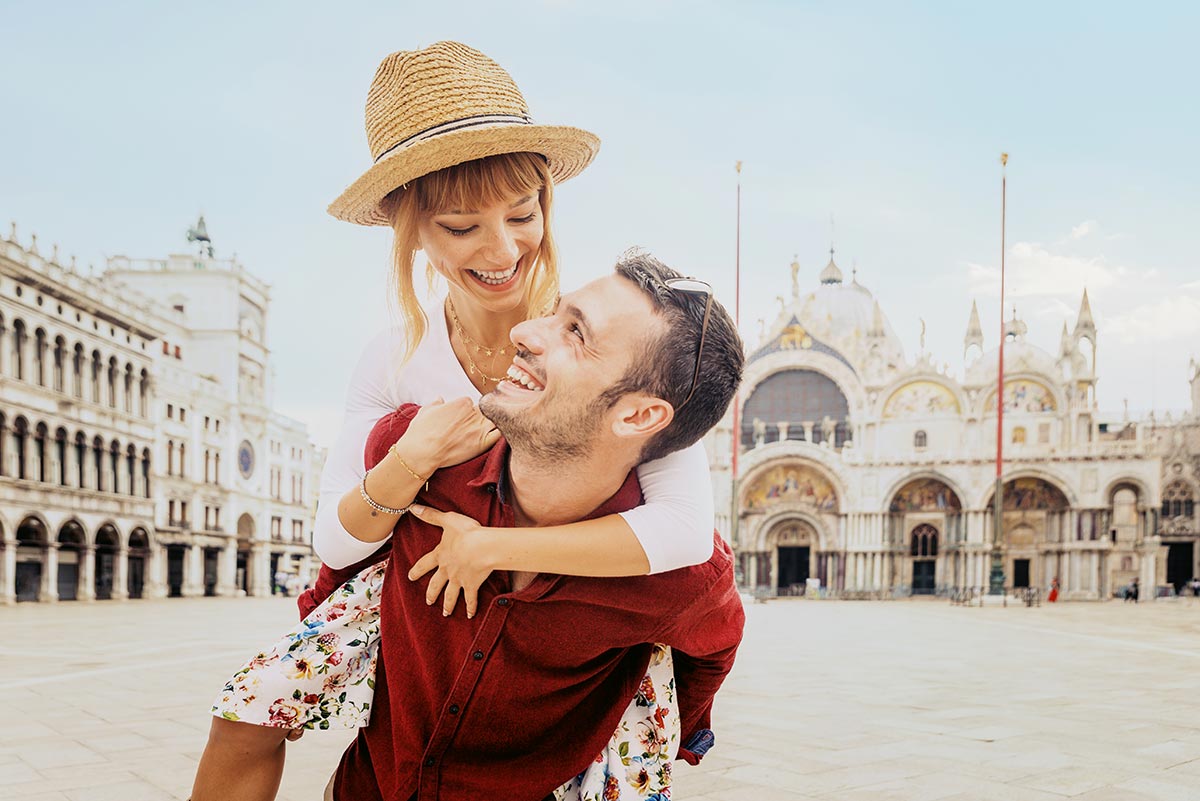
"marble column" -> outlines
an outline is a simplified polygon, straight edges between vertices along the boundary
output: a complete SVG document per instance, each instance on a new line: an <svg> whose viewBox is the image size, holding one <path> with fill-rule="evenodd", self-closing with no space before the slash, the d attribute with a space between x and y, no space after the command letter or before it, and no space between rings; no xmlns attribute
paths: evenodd
<svg viewBox="0 0 1200 801"><path fill-rule="evenodd" d="M218 560L218 580L216 592L218 596L233 596L237 594L236 577L238 551L236 540L229 540L221 551Z"/></svg>
<svg viewBox="0 0 1200 801"><path fill-rule="evenodd" d="M268 544L259 542L252 544L246 568L249 572L249 595L255 597L262 597L271 595L271 583L273 578L270 574L270 556Z"/></svg>
<svg viewBox="0 0 1200 801"><path fill-rule="evenodd" d="M183 563L184 569L183 583L181 593L182 597L195 597L204 595L204 578L203 574L204 562L204 549L194 544L186 547Z"/></svg>
<svg viewBox="0 0 1200 801"><path fill-rule="evenodd" d="M43 570L38 600L42 602L58 602L58 543L49 543L46 547L43 563Z"/></svg>
<svg viewBox="0 0 1200 801"><path fill-rule="evenodd" d="M78 582L76 597L78 601L92 601L96 600L95 585L95 545L84 545L78 550L79 565Z"/></svg>
<svg viewBox="0 0 1200 801"><path fill-rule="evenodd" d="M10 605L16 602L15 582L16 570L16 550L17 544L15 539L5 539L0 554L0 605Z"/></svg>
<svg viewBox="0 0 1200 801"><path fill-rule="evenodd" d="M121 546L114 555L114 566L113 585L111 593L112 600L128 600L128 569L129 549Z"/></svg>
<svg viewBox="0 0 1200 801"><path fill-rule="evenodd" d="M167 569L166 565L167 555L166 549L152 541L146 558L145 571L145 580L143 588L143 599L159 599L167 597L168 591L166 580Z"/></svg>

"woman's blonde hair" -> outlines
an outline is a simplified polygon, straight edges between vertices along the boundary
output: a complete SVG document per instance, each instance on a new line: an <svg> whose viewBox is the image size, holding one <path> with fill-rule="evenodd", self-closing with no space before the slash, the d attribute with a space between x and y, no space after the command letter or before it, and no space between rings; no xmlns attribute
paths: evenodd
<svg viewBox="0 0 1200 801"><path fill-rule="evenodd" d="M421 215L452 209L478 208L513 198L538 193L543 225L541 244L531 263L524 267L529 270L525 286L526 315L531 317L543 314L554 304L559 292L557 252L551 232L552 180L545 158L535 153L512 153L467 162L426 175L388 194L384 206L391 219L394 232L391 272L392 293L405 327L406 346L400 365L406 363L422 340L428 328L428 318L417 297L414 276L414 259L419 246L418 223ZM426 279L431 288L436 275L432 265L426 265Z"/></svg>

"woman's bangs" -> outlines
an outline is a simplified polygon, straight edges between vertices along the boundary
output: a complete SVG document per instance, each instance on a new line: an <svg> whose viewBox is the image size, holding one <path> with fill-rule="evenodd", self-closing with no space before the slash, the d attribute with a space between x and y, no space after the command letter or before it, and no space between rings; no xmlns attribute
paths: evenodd
<svg viewBox="0 0 1200 801"><path fill-rule="evenodd" d="M423 212L473 211L518 197L536 195L546 184L548 170L542 157L532 153L517 153L490 157L465 163L433 173L422 178L417 185L418 206Z"/></svg>

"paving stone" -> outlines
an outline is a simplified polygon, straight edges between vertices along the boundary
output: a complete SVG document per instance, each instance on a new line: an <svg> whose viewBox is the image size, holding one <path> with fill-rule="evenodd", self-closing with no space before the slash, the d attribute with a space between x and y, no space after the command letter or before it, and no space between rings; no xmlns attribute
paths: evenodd
<svg viewBox="0 0 1200 801"><path fill-rule="evenodd" d="M1053 607L960 609L938 602L846 602L775 601L747 606L747 637L713 712L718 744L698 767L676 764L675 798L702 801L892 801L1058 801L1200 800L1200 723L1195 714L1200 682L1200 605L1060 604ZM210 697L243 659L293 622L292 599L174 599L109 605L21 605L0 610L6 643L0 654L0 682L9 716L0 738L0 799L31 801L93 801L186 798L208 733ZM354 732L312 732L290 747L280 801L311 801L321 790ZM47 666L31 674L28 657L4 658L24 652ZM62 645L41 646L50 629Z"/></svg>

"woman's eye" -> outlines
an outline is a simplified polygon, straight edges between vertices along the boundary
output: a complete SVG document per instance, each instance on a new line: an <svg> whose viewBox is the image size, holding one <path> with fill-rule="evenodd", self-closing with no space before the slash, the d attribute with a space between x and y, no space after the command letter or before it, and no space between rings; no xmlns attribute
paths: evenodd
<svg viewBox="0 0 1200 801"><path fill-rule="evenodd" d="M517 224L525 224L533 221L536 215L536 212L532 212L528 215L523 217L518 218L514 218L510 221Z"/></svg>
<svg viewBox="0 0 1200 801"><path fill-rule="evenodd" d="M441 226L449 233L454 236L464 236L473 231L476 226L472 226L465 228L455 228L445 225Z"/></svg>

